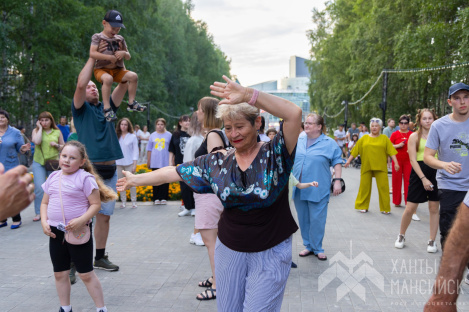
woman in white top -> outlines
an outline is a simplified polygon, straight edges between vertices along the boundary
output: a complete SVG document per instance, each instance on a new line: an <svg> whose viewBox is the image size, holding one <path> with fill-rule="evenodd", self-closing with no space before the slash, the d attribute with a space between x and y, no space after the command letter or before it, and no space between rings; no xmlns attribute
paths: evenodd
<svg viewBox="0 0 469 312"><path fill-rule="evenodd" d="M142 159L142 162L145 163L147 162L147 154L146 147L148 143L151 133L148 131L148 127L144 125L143 130L144 131L140 131L139 137L140 141L140 159Z"/></svg>
<svg viewBox="0 0 469 312"><path fill-rule="evenodd" d="M124 177L122 170L129 171L135 174L136 170L137 162L139 155L138 140L134 132L132 124L128 118L123 118L117 123L116 130L117 136L119 140L120 146L124 156L122 159L116 160L117 170L118 177ZM133 187L130 189L132 205L132 208L137 208L137 200L136 187ZM120 192L121 203L121 208L125 208L126 204L126 192Z"/></svg>

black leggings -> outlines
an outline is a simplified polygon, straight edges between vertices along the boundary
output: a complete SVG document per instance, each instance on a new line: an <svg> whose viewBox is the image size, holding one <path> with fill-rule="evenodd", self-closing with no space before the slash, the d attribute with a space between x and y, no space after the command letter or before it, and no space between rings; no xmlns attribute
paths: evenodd
<svg viewBox="0 0 469 312"><path fill-rule="evenodd" d="M181 196L184 203L185 208L189 210L194 209L195 209L195 205L194 200L193 193L192 189L183 182L181 180L180 184L181 192Z"/></svg>
<svg viewBox="0 0 469 312"><path fill-rule="evenodd" d="M93 239L92 233L88 242L81 245L73 245L66 242L64 238L64 233L51 225L51 230L56 236L56 238L50 238L49 248L51 260L53 265L54 272L60 272L70 270L71 261L75 264L76 269L78 273L87 273L93 271ZM90 228L92 232L92 227L90 223Z"/></svg>
<svg viewBox="0 0 469 312"><path fill-rule="evenodd" d="M153 186L153 198L152 196L153 201L158 200L168 200L169 185L170 184L166 183L158 186ZM152 172L153 171L160 169L161 168L151 168Z"/></svg>

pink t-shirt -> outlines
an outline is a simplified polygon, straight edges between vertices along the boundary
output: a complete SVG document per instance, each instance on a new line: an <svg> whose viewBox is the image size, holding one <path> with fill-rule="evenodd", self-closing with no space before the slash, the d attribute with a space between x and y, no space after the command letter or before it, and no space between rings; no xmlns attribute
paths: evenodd
<svg viewBox="0 0 469 312"><path fill-rule="evenodd" d="M80 169L71 175L62 174L62 197L65 219L65 225L67 225L70 220L82 216L89 208L90 204L88 200L88 197L94 189L99 189L95 177L83 169ZM60 170L52 173L42 186L45 193L49 195L49 202L47 210L48 221L47 221L50 226L56 226L63 221L59 190L59 182L62 171Z"/></svg>

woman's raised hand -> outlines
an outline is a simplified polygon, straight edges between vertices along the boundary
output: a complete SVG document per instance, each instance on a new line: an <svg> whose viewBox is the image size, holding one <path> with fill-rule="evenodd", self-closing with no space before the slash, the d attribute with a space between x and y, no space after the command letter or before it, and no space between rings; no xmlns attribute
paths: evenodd
<svg viewBox="0 0 469 312"><path fill-rule="evenodd" d="M131 188L129 187L132 187L132 181L134 176L131 172L122 170L123 175L124 173L124 177L119 179L116 184L117 188L116 188L118 192L121 192Z"/></svg>
<svg viewBox="0 0 469 312"><path fill-rule="evenodd" d="M248 92L248 88L244 87L229 79L227 76L223 75L223 79L227 82L226 83L220 82L214 82L214 84L210 86L211 94L224 99L219 102L219 105L226 104L237 104L242 103L247 101L245 98Z"/></svg>

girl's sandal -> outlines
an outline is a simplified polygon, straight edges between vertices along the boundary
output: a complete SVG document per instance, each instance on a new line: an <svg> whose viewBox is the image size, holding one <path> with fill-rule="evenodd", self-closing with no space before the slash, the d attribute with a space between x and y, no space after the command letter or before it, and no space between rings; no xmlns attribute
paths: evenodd
<svg viewBox="0 0 469 312"><path fill-rule="evenodd" d="M210 287L214 284L211 282L210 283L210 279L213 279L213 276L204 281L198 283L198 286L201 287Z"/></svg>
<svg viewBox="0 0 469 312"><path fill-rule="evenodd" d="M203 292L196 296L196 299L199 300L203 301L208 300L216 299L216 295L215 293L216 291L217 290L210 287ZM198 296L200 295L201 297Z"/></svg>

